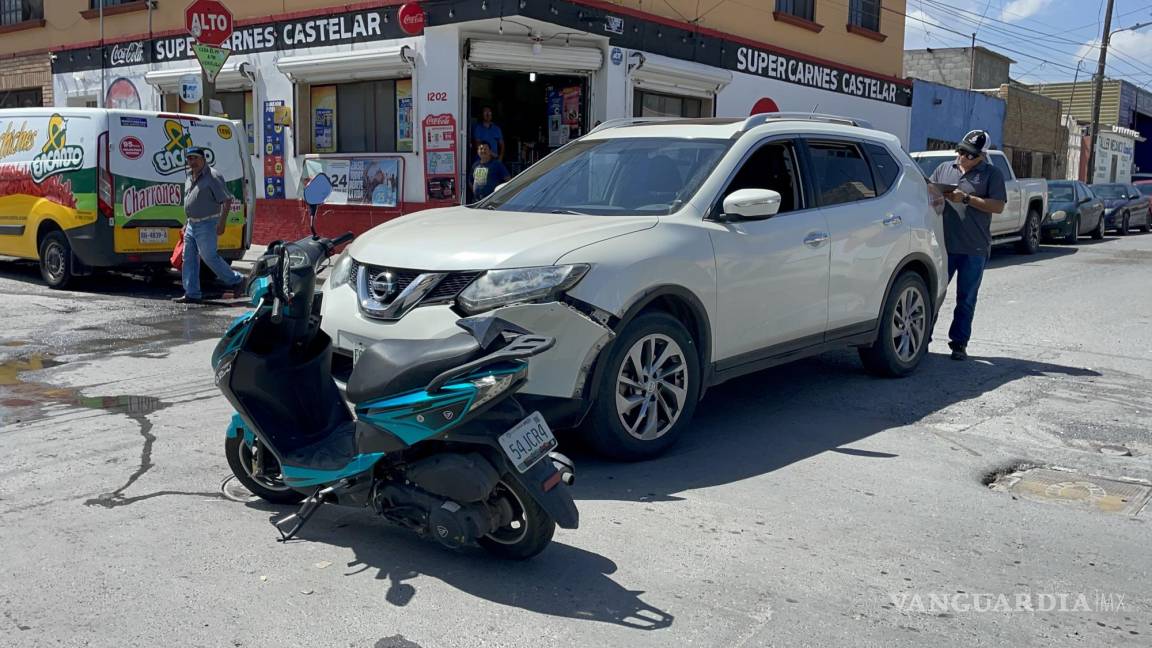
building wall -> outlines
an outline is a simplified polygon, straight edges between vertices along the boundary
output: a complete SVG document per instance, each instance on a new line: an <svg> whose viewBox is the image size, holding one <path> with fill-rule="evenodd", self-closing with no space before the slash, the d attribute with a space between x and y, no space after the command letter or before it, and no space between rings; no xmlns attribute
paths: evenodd
<svg viewBox="0 0 1152 648"><path fill-rule="evenodd" d="M1065 111L1077 120L1083 122L1091 122L1094 95L1093 84L1088 80L1082 80L1075 83L1041 84L1029 86L1031 91L1062 102ZM1100 124L1111 125L1119 123L1122 81L1106 80L1102 87L1100 110ZM1121 126L1129 126L1121 122Z"/></svg>
<svg viewBox="0 0 1152 648"><path fill-rule="evenodd" d="M54 101L52 74L50 58L47 52L35 54L0 57L0 98L8 91L40 88L42 95L42 106L52 106Z"/></svg>
<svg viewBox="0 0 1152 648"><path fill-rule="evenodd" d="M1009 81L1009 71L1012 61L981 47L977 47L975 55L975 77L971 78L972 60L972 48L949 48L917 50L908 50L903 53L903 76L920 79L961 89L997 87Z"/></svg>
<svg viewBox="0 0 1152 648"><path fill-rule="evenodd" d="M1005 84L998 89L984 91L1007 101L1004 125L1004 151L1008 154L1017 175L1023 177L1060 177L1064 172L1067 141L1066 131L1062 125L1062 104L1057 100L1034 93L1024 88Z"/></svg>
<svg viewBox="0 0 1152 648"><path fill-rule="evenodd" d="M978 92L971 92L936 83L915 79L913 87L909 147L913 151L927 150L931 148L929 139L952 144L958 143L968 131L979 128L988 132L993 147L1002 147L1004 142L1003 127L1006 109L1005 100Z"/></svg>
<svg viewBox="0 0 1152 648"><path fill-rule="evenodd" d="M749 2L726 2L721 9L713 10L718 3L692 0L612 0L608 2L591 2L587 4L613 4L628 9L641 10L681 22L686 18L691 21L702 15L695 23L704 28L772 44L778 47L896 77L902 76L904 32L904 15L907 5L907 0L883 0L880 21L880 32L887 38L881 42L848 31L849 0L815 0L814 22L822 27L818 33L774 18L775 0L753 0Z"/></svg>

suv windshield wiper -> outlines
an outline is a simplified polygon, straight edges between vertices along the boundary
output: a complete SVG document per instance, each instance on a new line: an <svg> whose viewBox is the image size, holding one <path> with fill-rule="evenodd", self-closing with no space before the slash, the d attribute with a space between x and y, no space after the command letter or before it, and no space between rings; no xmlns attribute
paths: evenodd
<svg viewBox="0 0 1152 648"><path fill-rule="evenodd" d="M555 214L580 215L591 215L586 213L568 209L554 209L549 212Z"/></svg>

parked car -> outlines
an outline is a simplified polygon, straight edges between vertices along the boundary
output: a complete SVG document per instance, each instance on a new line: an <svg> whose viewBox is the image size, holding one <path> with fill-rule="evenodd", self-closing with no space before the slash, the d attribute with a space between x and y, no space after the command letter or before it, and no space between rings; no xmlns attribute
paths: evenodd
<svg viewBox="0 0 1152 648"><path fill-rule="evenodd" d="M1054 180L1048 182L1048 205L1049 211L1043 225L1043 232L1046 238L1057 238L1068 244L1075 244L1081 235L1088 234L1098 241L1104 237L1105 230L1103 201L1092 193L1091 189L1079 181L1067 180Z"/></svg>
<svg viewBox="0 0 1152 648"><path fill-rule="evenodd" d="M992 217L991 228L994 245L1016 242L1017 251L1026 254L1034 254L1039 249L1043 219L1048 212L1047 180L1041 179L1017 179L1004 153L995 149L987 153L988 161L1004 174L1008 200L1003 212ZM922 151L910 154L916 161L925 177L929 177L940 164L956 161L955 151Z"/></svg>
<svg viewBox="0 0 1152 648"><path fill-rule="evenodd" d="M1148 199L1133 185L1122 183L1100 183L1091 185L1093 192L1104 200L1105 206L1105 221L1107 229L1115 230L1121 235L1128 235L1132 226L1137 226L1146 233L1152 229L1152 213Z"/></svg>
<svg viewBox="0 0 1152 648"><path fill-rule="evenodd" d="M322 304L322 327L335 342L334 375L347 374L363 349L384 338L428 340L454 335L460 317L491 314L557 340L555 348L535 358L519 399L528 408L540 409L558 427L573 427L586 418L585 432L601 453L630 461L660 454L681 435L705 389L742 375L838 347L856 347L867 369L883 376L904 376L918 367L947 286L940 194L932 192L896 137L844 118L774 113L742 119L613 119L551 154L474 205L429 210L382 224L358 238L334 265Z"/></svg>
<svg viewBox="0 0 1152 648"><path fill-rule="evenodd" d="M1150 209L1152 209L1152 180L1137 180L1132 183L1140 193L1145 197L1149 199Z"/></svg>

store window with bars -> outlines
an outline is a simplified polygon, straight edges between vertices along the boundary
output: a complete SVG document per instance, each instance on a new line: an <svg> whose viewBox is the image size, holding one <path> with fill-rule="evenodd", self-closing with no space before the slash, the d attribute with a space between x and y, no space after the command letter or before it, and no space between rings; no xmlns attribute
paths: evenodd
<svg viewBox="0 0 1152 648"><path fill-rule="evenodd" d="M411 79L387 79L381 80L309 86L307 93L310 153L363 153L411 151L411 111L401 108L411 102Z"/></svg>
<svg viewBox="0 0 1152 648"><path fill-rule="evenodd" d="M850 24L875 32L880 32L880 26L881 0L851 0L850 9Z"/></svg>
<svg viewBox="0 0 1152 648"><path fill-rule="evenodd" d="M776 11L782 13L792 15L810 21L814 21L814 8L815 0L776 0Z"/></svg>
<svg viewBox="0 0 1152 648"><path fill-rule="evenodd" d="M43 7L42 0L0 0L0 25L13 25L32 20L38 20L43 19Z"/></svg>
<svg viewBox="0 0 1152 648"><path fill-rule="evenodd" d="M639 90L636 90L634 96L634 117L663 117L696 118L710 116L710 102L699 98L669 95Z"/></svg>

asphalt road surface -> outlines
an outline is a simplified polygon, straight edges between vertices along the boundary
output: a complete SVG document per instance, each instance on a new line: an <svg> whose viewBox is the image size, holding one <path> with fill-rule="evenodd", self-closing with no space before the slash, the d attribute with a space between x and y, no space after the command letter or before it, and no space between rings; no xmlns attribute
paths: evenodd
<svg viewBox="0 0 1152 648"><path fill-rule="evenodd" d="M297 542L279 544L270 522L287 510L222 498L220 485L229 473L221 450L230 409L213 386L208 354L235 310L170 305L178 287L117 276L94 278L75 292L49 291L29 264L0 261L0 646L309 646L363 648L522 646L1152 646L1152 503L1138 513L1103 510L1108 498L1073 497L1106 476L1134 489L1124 505L1136 505L1152 472L1152 235L1134 236L1045 248L1035 257L997 251L985 276L968 364L950 361L944 343L951 303L937 329L932 354L911 379L879 381L864 374L852 352L834 353L733 381L709 392L687 437L669 456L642 464L610 464L576 451L581 529L559 532L549 550L527 564L497 562L478 550L451 552L354 510L323 508ZM1063 482L1037 497L985 486L990 475L1026 465L1076 470Z"/></svg>

